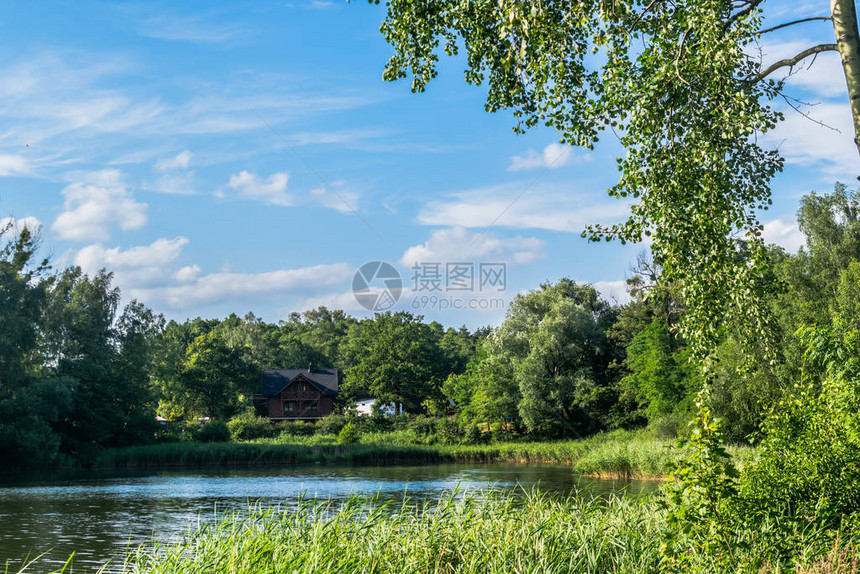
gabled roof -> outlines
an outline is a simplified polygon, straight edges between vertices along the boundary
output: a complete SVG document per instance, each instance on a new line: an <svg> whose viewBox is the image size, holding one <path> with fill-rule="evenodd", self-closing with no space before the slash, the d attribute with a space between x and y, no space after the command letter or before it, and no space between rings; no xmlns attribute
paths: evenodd
<svg viewBox="0 0 860 574"><path fill-rule="evenodd" d="M336 395L338 392L338 369L326 369L314 368L312 369L299 369L265 370L262 373L262 385L261 394L265 396L275 396L288 384L297 377L301 375L312 383L323 393L329 395Z"/></svg>

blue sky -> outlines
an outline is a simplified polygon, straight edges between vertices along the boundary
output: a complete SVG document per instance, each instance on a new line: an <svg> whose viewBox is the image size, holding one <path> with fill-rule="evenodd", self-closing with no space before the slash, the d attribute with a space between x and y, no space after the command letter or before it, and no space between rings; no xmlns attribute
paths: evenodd
<svg viewBox="0 0 860 574"><path fill-rule="evenodd" d="M587 243L578 235L585 223L619 221L627 206L608 198L604 190L614 182L617 145L608 137L595 152L561 149L553 131L543 128L515 136L511 115L484 112L484 90L464 84L461 60L446 60L425 94L411 94L409 82L384 83L380 76L391 49L377 31L385 9L360 2L154 3L79 2L6 3L0 24L0 217L41 226L44 247L58 266L77 264L90 273L104 266L113 270L126 300L135 296L172 319L252 312L274 322L295 311L323 304L365 315L350 291L355 271L366 261L381 260L397 265L409 289L413 262L506 262L507 288L501 298L565 276L593 283L606 294L624 300L623 282L641 246ZM775 206L762 216L769 239L795 251L800 240L794 217L799 197L810 190L829 191L835 181L853 182L860 165L852 144L846 93L837 54L821 54L812 68L790 77L791 95L818 104L808 111L841 134L787 110L787 120L767 141L784 152L789 166L773 183ZM775 33L761 49L766 64L815 43L832 40L832 28L824 21ZM462 310L421 308L417 311L446 325L498 324L504 309ZM824 3L775 3L769 21L777 23L826 10ZM396 308L416 310L415 293L407 288ZM437 296L476 299L487 295L440 292Z"/></svg>

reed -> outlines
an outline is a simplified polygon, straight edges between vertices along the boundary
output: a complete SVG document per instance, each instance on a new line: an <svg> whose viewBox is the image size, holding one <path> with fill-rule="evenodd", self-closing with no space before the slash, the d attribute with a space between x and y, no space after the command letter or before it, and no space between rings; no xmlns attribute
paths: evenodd
<svg viewBox="0 0 860 574"><path fill-rule="evenodd" d="M479 445L422 444L412 431L395 431L387 433L365 433L356 444L338 445L335 435L302 436L285 434L276 438L234 443L207 443L179 442L105 450L93 465L99 468L137 468L306 464L311 463L382 464L480 463L546 463L570 465L575 472L595 477L655 479L666 476L678 452L674 441L654 438L640 433L620 431L577 440L538 442L503 442ZM752 453L750 448L734 447L730 451L741 464Z"/></svg>
<svg viewBox="0 0 860 574"><path fill-rule="evenodd" d="M561 498L533 491L459 496L456 492L432 502L410 502L397 507L367 498L353 498L344 503L304 501L296 507L279 510L253 508L248 512L232 514L193 530L178 542L140 547L130 555L120 571L124 574L197 574L205 572L228 572L232 574L341 573L417 574L422 573L627 573L658 572L665 567L659 554L667 523L658 500L617 497L606 499ZM812 572L857 573L856 545L838 538L826 540L817 532L797 541L798 555L786 564L765 559L764 537L753 535L735 549L743 572ZM717 565L712 555L696 546L686 545L683 533L677 541L688 549L688 572L735 572L738 568Z"/></svg>

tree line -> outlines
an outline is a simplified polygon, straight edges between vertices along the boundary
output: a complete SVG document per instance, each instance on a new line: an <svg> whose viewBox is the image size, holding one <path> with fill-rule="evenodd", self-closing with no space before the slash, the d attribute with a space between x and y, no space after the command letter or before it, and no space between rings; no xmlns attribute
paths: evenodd
<svg viewBox="0 0 860 574"><path fill-rule="evenodd" d="M807 242L795 255L775 246L768 247L768 271L757 279L764 284L778 348L778 360L753 360L729 322L714 325L721 338L710 365L697 364L676 326L688 310L675 287L661 279L661 264L644 252L633 267L627 287L632 301L622 305L606 302L592 286L566 278L516 296L498 328L447 328L408 312L382 313L363 320L325 307L290 315L287 320L270 324L253 315L169 322L137 300L120 309L120 294L108 269L88 276L75 266L56 271L38 257L40 243L30 230L4 229L0 259L0 455L8 461L49 462L58 457L89 458L100 449L157 441L160 428L156 416L176 422L205 418L226 420L250 409L264 368L338 367L342 375L338 409L346 412L357 397L374 396L379 404L400 402L408 413L447 417L463 427L476 425L535 438L581 437L605 430L650 425L665 435L677 434L694 413L694 402L707 372L713 413L725 421L723 429L732 442L754 439L770 406L807 371L807 343L798 330L803 326L856 325L860 319L860 196L839 184L832 193L805 195L798 210L798 225ZM735 256L746 258L745 243L738 241Z"/></svg>

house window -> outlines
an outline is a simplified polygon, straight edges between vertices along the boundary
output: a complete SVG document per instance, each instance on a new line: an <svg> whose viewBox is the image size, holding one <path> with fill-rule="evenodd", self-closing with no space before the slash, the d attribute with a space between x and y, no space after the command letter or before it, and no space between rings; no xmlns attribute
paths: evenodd
<svg viewBox="0 0 860 574"><path fill-rule="evenodd" d="M308 410L315 411L319 410L318 409L318 401L314 401L310 403Z"/></svg>
<svg viewBox="0 0 860 574"><path fill-rule="evenodd" d="M290 414L294 412L295 410L295 402L291 401L286 401L283 403L284 409L284 413L286 414Z"/></svg>

